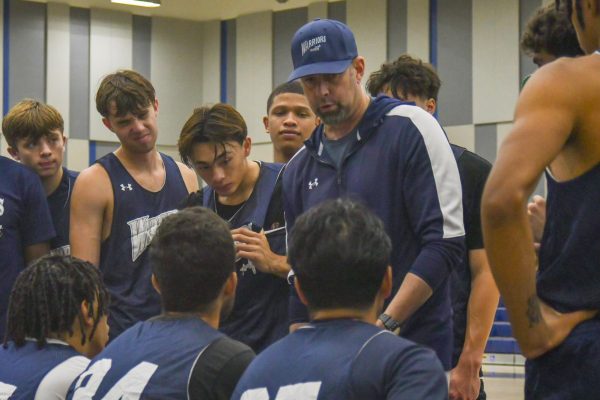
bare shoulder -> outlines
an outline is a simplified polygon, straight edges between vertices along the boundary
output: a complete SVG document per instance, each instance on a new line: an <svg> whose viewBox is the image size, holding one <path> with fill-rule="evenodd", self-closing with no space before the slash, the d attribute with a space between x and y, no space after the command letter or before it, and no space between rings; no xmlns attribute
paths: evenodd
<svg viewBox="0 0 600 400"><path fill-rule="evenodd" d="M76 180L73 193L73 202L84 198L84 202L88 199L95 199L96 201L109 202L112 198L112 189L110 179L106 170L98 164L94 164L80 172Z"/></svg>
<svg viewBox="0 0 600 400"><path fill-rule="evenodd" d="M187 189L189 193L194 192L198 190L198 180L196 175L193 170L183 163L176 161L176 163L184 180Z"/></svg>

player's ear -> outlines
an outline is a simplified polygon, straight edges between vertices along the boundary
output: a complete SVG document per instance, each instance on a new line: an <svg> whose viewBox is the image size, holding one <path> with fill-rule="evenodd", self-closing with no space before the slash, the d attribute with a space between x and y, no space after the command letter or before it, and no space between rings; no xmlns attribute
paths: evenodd
<svg viewBox="0 0 600 400"><path fill-rule="evenodd" d="M301 285L297 276L295 276L294 279L294 285L297 292L299 298L304 305L308 305L308 302L304 293L301 287Z"/></svg>
<svg viewBox="0 0 600 400"><path fill-rule="evenodd" d="M251 147L252 143L251 144L251 139L248 135L244 140L243 144L242 145L244 153L244 156L247 157L249 156L251 151Z"/></svg>
<svg viewBox="0 0 600 400"><path fill-rule="evenodd" d="M392 275L392 270L391 266L388 266L385 273L381 284L380 293L382 297L382 299L386 299L391 295L392 289L393 280Z"/></svg>
<svg viewBox="0 0 600 400"><path fill-rule="evenodd" d="M20 161L19 153L17 149L13 147L9 146L8 145L7 150L8 152L14 160Z"/></svg>
<svg viewBox="0 0 600 400"><path fill-rule="evenodd" d="M151 282L153 287L160 296L161 293L160 286L156 277L153 273L151 276Z"/></svg>
<svg viewBox="0 0 600 400"><path fill-rule="evenodd" d="M83 300L80 306L81 314L83 318L82 322L84 326L90 327L94 325L94 317L93 310L90 310L91 305L90 304L87 300Z"/></svg>
<svg viewBox="0 0 600 400"><path fill-rule="evenodd" d="M113 131L112 126L112 125L109 119L103 116L102 121L105 127L111 131Z"/></svg>
<svg viewBox="0 0 600 400"><path fill-rule="evenodd" d="M434 114L436 110L437 106L437 103L435 99L431 98L428 98L426 102L426 111L430 113L430 114Z"/></svg>
<svg viewBox="0 0 600 400"><path fill-rule="evenodd" d="M270 134L269 129L269 120L268 116L264 116L263 119L263 123L267 134Z"/></svg>
<svg viewBox="0 0 600 400"><path fill-rule="evenodd" d="M224 296L229 297L234 295L236 291L238 279L237 277L237 273L235 271L231 273L224 286L223 291Z"/></svg>

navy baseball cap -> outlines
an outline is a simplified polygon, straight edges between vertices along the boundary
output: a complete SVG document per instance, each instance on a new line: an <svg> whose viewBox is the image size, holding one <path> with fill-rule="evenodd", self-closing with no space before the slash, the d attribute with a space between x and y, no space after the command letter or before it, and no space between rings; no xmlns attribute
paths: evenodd
<svg viewBox="0 0 600 400"><path fill-rule="evenodd" d="M302 26L295 34L292 40L291 51L294 69L287 82L311 75L320 74L337 74L345 71L350 65L353 59L358 56L354 35L346 25L336 20L324 19L317 19Z"/></svg>

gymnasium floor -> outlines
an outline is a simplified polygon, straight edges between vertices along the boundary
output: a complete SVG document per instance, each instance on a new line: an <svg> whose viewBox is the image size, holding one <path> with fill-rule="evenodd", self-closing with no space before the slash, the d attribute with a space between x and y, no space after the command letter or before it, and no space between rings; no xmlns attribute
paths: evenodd
<svg viewBox="0 0 600 400"><path fill-rule="evenodd" d="M488 365L484 365L483 369L484 373L485 388L488 400L520 400L524 399L524 368L520 366Z"/></svg>

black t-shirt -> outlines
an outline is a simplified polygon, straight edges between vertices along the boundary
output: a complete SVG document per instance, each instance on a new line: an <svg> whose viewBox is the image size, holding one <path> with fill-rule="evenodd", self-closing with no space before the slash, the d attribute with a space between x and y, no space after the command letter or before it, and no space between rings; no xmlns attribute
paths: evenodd
<svg viewBox="0 0 600 400"><path fill-rule="evenodd" d="M481 224L481 199L485 183L491 169L491 164L486 160L476 154L458 146L452 145L455 156L460 153L457 162L462 185L463 217L465 230L466 246L463 262L453 274L452 285L452 298L454 322L454 337L453 368L456 364L463 348L466 331L467 311L468 301L471 289L471 274L468 254L470 250L482 249L484 245Z"/></svg>

